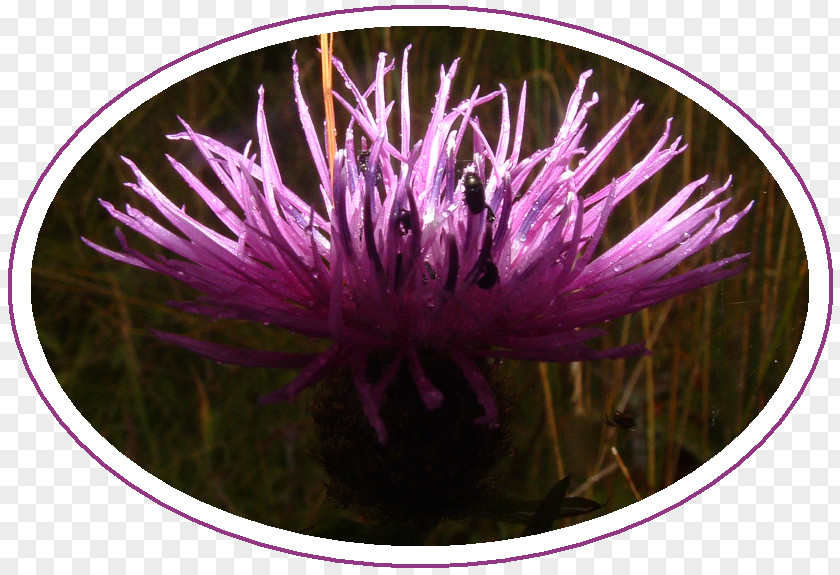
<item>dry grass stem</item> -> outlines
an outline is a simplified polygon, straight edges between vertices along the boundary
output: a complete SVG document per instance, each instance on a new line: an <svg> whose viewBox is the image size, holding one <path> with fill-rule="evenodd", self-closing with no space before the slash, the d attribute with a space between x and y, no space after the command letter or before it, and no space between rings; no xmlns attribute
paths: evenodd
<svg viewBox="0 0 840 575"><path fill-rule="evenodd" d="M334 164L337 147L334 104L332 92L332 75L333 37L333 33L320 34L321 60L323 94L325 109L327 141L329 156L328 160L330 177L331 183L334 178Z"/></svg>
<svg viewBox="0 0 840 575"><path fill-rule="evenodd" d="M559 435L555 415L555 408L548 375L548 367L546 362L539 362L538 367L544 398L545 410L547 422L547 432L551 442L557 469L557 476L559 480L566 476L560 448Z"/></svg>
<svg viewBox="0 0 840 575"><path fill-rule="evenodd" d="M617 450L614 446L611 448L611 452L616 460L618 466L628 483L629 487L637 501L641 500L642 498L627 468Z"/></svg>

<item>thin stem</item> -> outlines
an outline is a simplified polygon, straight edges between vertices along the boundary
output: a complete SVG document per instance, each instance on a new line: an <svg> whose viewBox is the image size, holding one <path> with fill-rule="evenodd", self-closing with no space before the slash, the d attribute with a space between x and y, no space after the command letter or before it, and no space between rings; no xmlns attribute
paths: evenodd
<svg viewBox="0 0 840 575"><path fill-rule="evenodd" d="M108 276L120 320L120 335L123 342L124 359L132 403L139 420L145 442L149 449L153 465L157 465L158 459L158 451L155 436L152 432L143 392L141 366L132 336L132 320L123 293L114 277Z"/></svg>
<svg viewBox="0 0 840 575"><path fill-rule="evenodd" d="M555 411L553 398L548 377L548 370L546 362L538 362L538 368L544 396L544 400L547 422L547 431L552 444L557 471L559 480L566 476L560 448L559 435L555 415Z"/></svg>
<svg viewBox="0 0 840 575"><path fill-rule="evenodd" d="M646 383L646 401L648 468L647 470L648 488L651 492L656 490L657 477L656 452L656 417L655 386L653 372L653 364L651 355L641 359L645 369ZM646 342L650 334L650 314L646 308L642 313L642 317L643 329Z"/></svg>
<svg viewBox="0 0 840 575"><path fill-rule="evenodd" d="M630 475L628 470L617 450L615 446L611 447L611 452L616 460L619 468L627 481L630 488L633 494L637 501L641 500L641 496L635 485L634 481Z"/></svg>
<svg viewBox="0 0 840 575"><path fill-rule="evenodd" d="M616 471L618 467L617 463L612 463L597 473L593 475L584 483L577 488L577 489L570 493L570 497L575 497L580 496L587 492L593 485L605 477Z"/></svg>
<svg viewBox="0 0 840 575"><path fill-rule="evenodd" d="M336 142L336 136L334 103L332 93L332 77L333 33L320 34L322 79L323 93L325 108L329 170L331 184L334 180L334 164L337 147Z"/></svg>

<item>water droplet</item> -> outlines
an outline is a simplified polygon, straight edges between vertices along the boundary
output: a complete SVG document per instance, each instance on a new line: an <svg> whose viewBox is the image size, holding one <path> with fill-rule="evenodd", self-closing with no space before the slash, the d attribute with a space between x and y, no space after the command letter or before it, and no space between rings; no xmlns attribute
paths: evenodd
<svg viewBox="0 0 840 575"><path fill-rule="evenodd" d="M620 264L616 264L613 269L617 273L621 271L622 269L622 265Z"/></svg>

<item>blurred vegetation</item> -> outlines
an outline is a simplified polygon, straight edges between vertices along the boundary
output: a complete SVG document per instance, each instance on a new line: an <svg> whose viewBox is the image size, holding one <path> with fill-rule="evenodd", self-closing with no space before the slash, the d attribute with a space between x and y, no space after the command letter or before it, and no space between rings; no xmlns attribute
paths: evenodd
<svg viewBox="0 0 840 575"><path fill-rule="evenodd" d="M598 91L602 101L589 113L588 147L640 99L647 105L584 194L593 191L634 165L660 136L667 119L674 116L673 135L683 134L691 147L618 208L602 246L616 242L689 181L710 173L709 190L734 175L730 214L754 199L755 207L733 232L686 264L686 268L742 251L751 251L747 270L737 277L612 323L599 347L646 339L652 358L551 366L511 362L507 371L515 389L514 452L498 468L499 481L510 498L539 499L566 473L572 477L569 493L607 502L606 513L657 491L686 475L725 447L751 422L779 386L799 343L807 306L807 265L800 234L787 201L766 169L738 137L698 105L648 76L593 54L522 36L458 28L394 28L344 32L335 36L335 52L361 86L372 81L378 51L398 56L411 42L410 79L416 136L429 117L441 65L462 58L451 103L468 97L476 83L486 92L503 83L510 90L514 111L523 80L529 82L525 153L550 144L581 71L594 70L586 92ZM316 37L244 54L196 74L138 107L97 142L68 176L49 211L39 237L33 268L33 303L39 335L51 367L76 407L115 447L151 473L193 497L249 519L298 532L333 517L358 520L352 511L336 511L326 498L322 473L311 456L315 428L306 410L311 391L295 403L258 408L255 398L291 380L293 372L218 365L150 336L150 328L262 349L309 350L322 344L267 327L195 317L167 307L166 302L196 296L174 280L112 261L81 244L80 235L112 247L115 223L97 203L98 198L145 207L122 183L133 179L119 156L131 157L160 189L204 222L213 221L163 157L166 152L182 161L211 187L221 187L190 143L167 141L165 135L180 131L179 115L195 129L240 150L255 137L257 86L265 85L270 132L286 184L317 205L317 179L297 119L291 81L291 54L297 50L307 97L315 117L321 117L320 74ZM457 544L517 537L522 527L488 519L470 519L442 524L426 539L428 544ZM616 408L636 418L635 431L605 425L604 416ZM498 105L480 123L491 138L498 129ZM151 244L131 233L132 245L148 252ZM393 73L391 90L397 95L399 75ZM347 122L339 109L339 135Z"/></svg>

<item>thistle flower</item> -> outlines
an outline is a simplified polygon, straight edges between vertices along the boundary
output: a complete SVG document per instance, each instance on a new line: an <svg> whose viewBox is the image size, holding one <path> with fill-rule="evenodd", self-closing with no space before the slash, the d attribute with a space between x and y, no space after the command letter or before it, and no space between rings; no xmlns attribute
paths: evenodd
<svg viewBox="0 0 840 575"><path fill-rule="evenodd" d="M219 196L176 160L168 158L174 168L230 232L222 234L189 216L186 208L177 207L127 158L137 183L126 184L156 208L167 227L129 204L122 212L103 199L99 201L115 219L176 255L151 257L132 249L118 228L119 252L84 240L90 246L109 257L177 279L204 294L198 301L175 304L186 311L213 317L258 322L332 342L322 353L296 354L229 347L160 331L156 336L222 363L302 369L293 381L261 398L263 404L293 399L303 390L340 369L350 374L363 412L383 445L389 432L380 412L385 393L400 372L408 373L426 409L437 410L446 396L427 373L430 355L455 367L482 409L474 424L492 427L499 421L499 406L484 369L489 359L509 358L561 362L646 355L643 343L605 349L586 344L604 333L593 327L739 273L742 253L674 275L670 273L682 262L727 234L751 206L722 221L729 181L689 205L689 199L707 180L706 176L685 186L651 217L610 248L598 253L600 240L614 207L686 148L678 137L670 141L670 123L644 158L604 188L591 190L587 184L643 107L638 101L590 151L581 147L587 112L599 99L594 93L584 102L585 71L570 99L565 118L550 146L522 157L526 107L525 86L513 119L506 87L482 95L477 87L470 98L451 108L449 98L458 63L441 69L441 81L428 125L417 140L411 133L406 49L401 66L398 137L392 139L388 125L396 103L386 101L385 80L396 64L380 54L373 84L362 90L349 77L339 59L332 60L348 91L333 95L349 116L343 147L339 146L331 178L323 142L302 94L297 63L292 63L298 113L319 180L323 206L312 207L285 185L268 134L262 87L257 108L258 154L237 151L190 128L169 138L192 140L215 173L228 196ZM479 107L501 101L499 140L490 143L474 114Z"/></svg>

